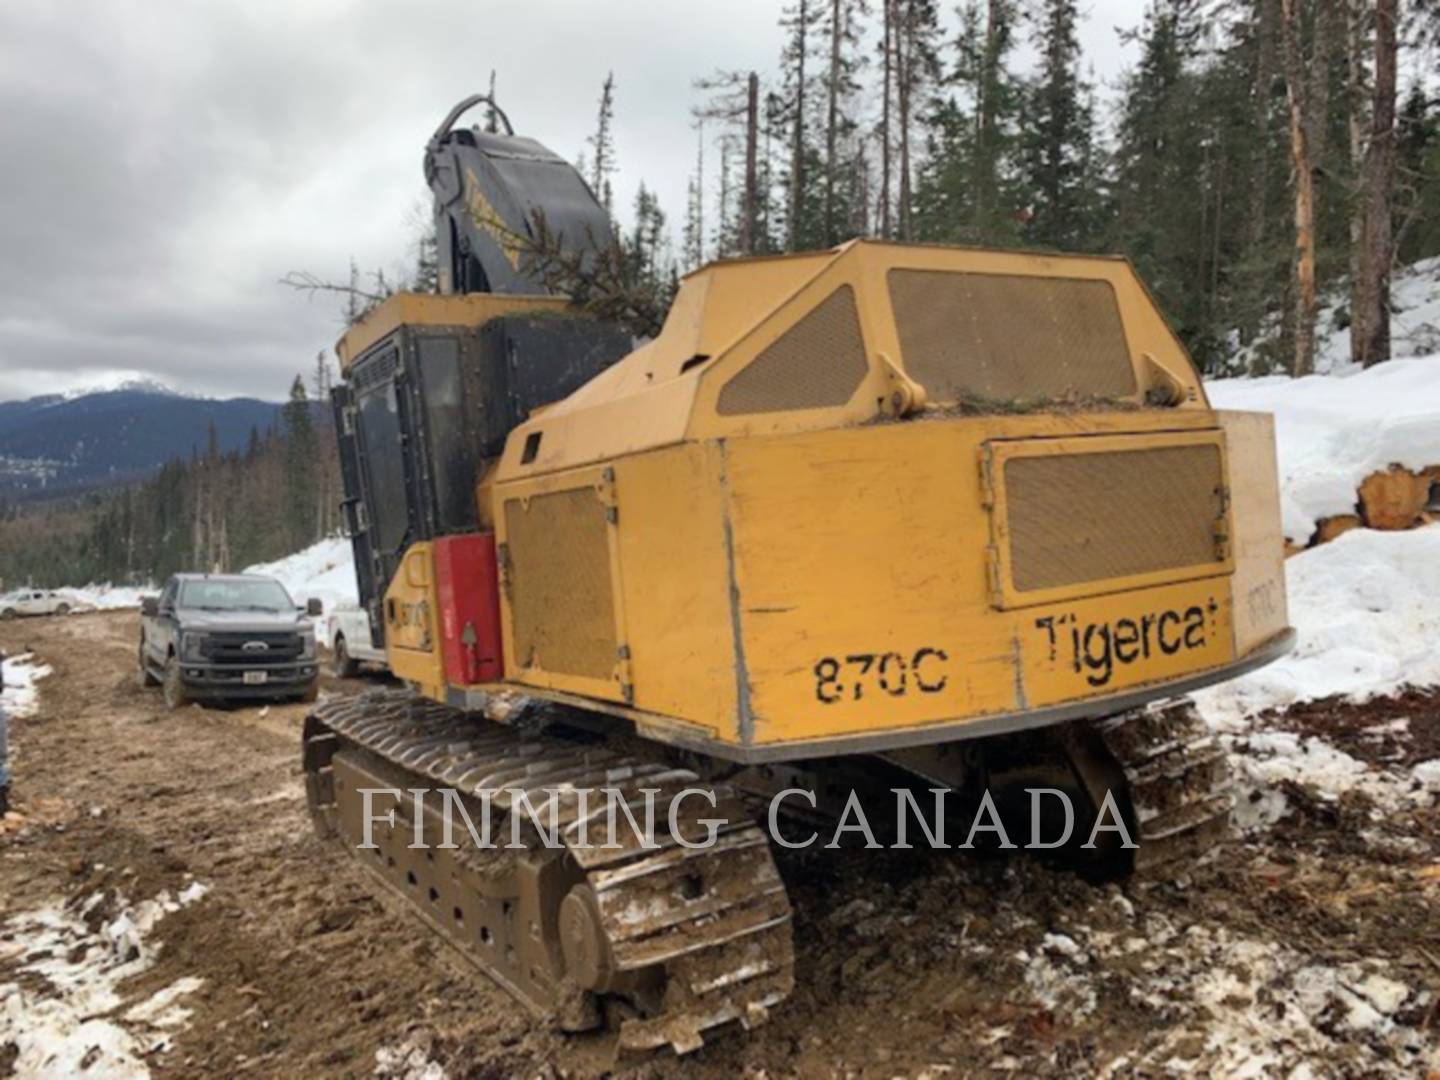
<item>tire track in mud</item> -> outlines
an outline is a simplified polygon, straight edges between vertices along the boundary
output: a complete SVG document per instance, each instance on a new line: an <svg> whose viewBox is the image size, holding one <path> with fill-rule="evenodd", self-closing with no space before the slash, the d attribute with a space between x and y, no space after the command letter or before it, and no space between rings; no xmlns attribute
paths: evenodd
<svg viewBox="0 0 1440 1080"><path fill-rule="evenodd" d="M311 836L300 780L298 746L304 706L167 712L156 693L140 689L135 673L136 617L106 614L42 620L0 629L0 649L33 651L51 666L35 717L16 726L24 770L15 787L21 810L42 807L30 836L12 838L0 859L4 916L59 896L85 896L109 890L135 901L182 887L188 873L212 889L202 902L167 917L153 932L160 959L126 991L136 1001L186 975L205 979L205 987L185 1003L195 1014L171 1051L151 1061L156 1074L211 1075L242 1069L372 1072L376 1049L402 1040L410 1023L459 1023L481 1001L502 1021L510 999L466 980L423 930L379 906L362 880ZM515 1031L502 1022L498 1036L514 1040Z"/></svg>

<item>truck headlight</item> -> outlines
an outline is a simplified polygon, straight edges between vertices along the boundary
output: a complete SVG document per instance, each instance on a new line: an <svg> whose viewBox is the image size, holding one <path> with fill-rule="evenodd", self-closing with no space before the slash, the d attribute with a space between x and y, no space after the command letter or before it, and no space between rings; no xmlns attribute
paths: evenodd
<svg viewBox="0 0 1440 1080"><path fill-rule="evenodd" d="M181 647L182 659L192 661L203 660L203 645L207 637L204 633L194 632L187 632L182 635Z"/></svg>
<svg viewBox="0 0 1440 1080"><path fill-rule="evenodd" d="M316 635L313 628L302 632L301 636L302 646L302 651L301 658L304 660L314 660L316 657Z"/></svg>

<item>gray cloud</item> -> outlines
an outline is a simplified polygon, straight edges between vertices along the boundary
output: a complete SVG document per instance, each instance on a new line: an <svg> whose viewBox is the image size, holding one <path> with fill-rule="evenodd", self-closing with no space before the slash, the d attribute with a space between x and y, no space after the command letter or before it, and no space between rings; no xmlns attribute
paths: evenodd
<svg viewBox="0 0 1440 1080"><path fill-rule="evenodd" d="M689 120L693 78L719 67L773 69L780 43L771 0L614 0L605 4L538 0L516 5L437 0L387 4L363 0L248 0L210 4L130 0L8 0L0 9L0 146L6 147L0 213L0 401L73 388L129 371L197 393L277 398L341 332L337 302L327 296L309 300L276 284L292 268L343 279L351 256L363 267L398 268L411 258L414 210L429 199L419 170L423 141L454 100L485 86L494 66L501 98L517 127L572 159L585 148L605 72L616 72L617 199L625 211L640 178L657 190L673 222L679 222L695 147ZM1136 21L1136 0L1096 0L1084 37L1101 77L1112 74L1123 56L1111 27Z"/></svg>

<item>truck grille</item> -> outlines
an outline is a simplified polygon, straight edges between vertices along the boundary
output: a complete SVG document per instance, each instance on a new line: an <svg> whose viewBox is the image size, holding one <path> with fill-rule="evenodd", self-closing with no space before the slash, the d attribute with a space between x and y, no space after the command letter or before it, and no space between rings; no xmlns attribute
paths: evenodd
<svg viewBox="0 0 1440 1080"><path fill-rule="evenodd" d="M232 664L238 666L257 666L293 662L301 656L303 645L300 635L292 632L250 633L223 632L206 635L201 654L208 660L217 664ZM265 646L262 650L255 643L261 643Z"/></svg>

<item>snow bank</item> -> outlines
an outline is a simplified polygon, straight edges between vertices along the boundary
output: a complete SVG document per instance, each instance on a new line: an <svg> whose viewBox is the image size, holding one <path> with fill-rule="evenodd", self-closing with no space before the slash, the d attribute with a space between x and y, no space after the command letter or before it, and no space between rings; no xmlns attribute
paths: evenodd
<svg viewBox="0 0 1440 1080"><path fill-rule="evenodd" d="M1396 357L1426 356L1440 352L1440 257L1432 257L1399 270L1393 277L1391 291L1392 317L1391 321L1392 355ZM1358 370L1350 363L1350 337L1348 322L1349 297L1347 288L1322 295L1317 318L1315 368L1320 374L1349 375ZM1283 331L1282 322L1287 315L1271 316L1255 344L1237 350L1237 370L1248 370L1262 350L1275 348Z"/></svg>
<svg viewBox="0 0 1440 1080"><path fill-rule="evenodd" d="M92 931L85 919L108 898L101 892L75 906L50 905L12 917L4 923L0 959L27 976L23 982L0 985L0 1045L13 1044L18 1054L11 1067L20 1076L98 1076L141 1079L151 1075L141 1056L165 1050L176 1032L185 1026L191 1013L177 1002L203 985L198 978L183 978L116 1016L125 1003L120 991L122 983L149 968L154 956L145 938L162 918L203 897L207 888L195 882L175 898L167 892L130 907L119 901L119 914Z"/></svg>
<svg viewBox="0 0 1440 1080"><path fill-rule="evenodd" d="M55 589L56 593L70 600L73 610L109 610L138 609L143 596L159 592L157 587L116 586L107 584L92 584L82 587Z"/></svg>
<svg viewBox="0 0 1440 1080"><path fill-rule="evenodd" d="M1419 686L1440 683L1440 528L1440 523L1401 533L1357 529L1285 561L1291 621L1300 635L1295 653L1253 673L1195 695L1208 720L1222 726L1232 726L1242 717L1265 709L1335 695L1362 699L1398 689L1406 683Z"/></svg>
<svg viewBox="0 0 1440 1080"><path fill-rule="evenodd" d="M24 717L32 715L38 706L38 681L52 674L52 669L47 665L37 663L33 655L26 653L3 661L3 690L0 694L0 709L9 717Z"/></svg>
<svg viewBox="0 0 1440 1080"><path fill-rule="evenodd" d="M327 614L339 607L357 605L359 601L351 542L344 537L335 537L320 542L297 553L275 562L250 567L244 572L270 575L280 580L298 603L303 604L312 597L320 599Z"/></svg>
<svg viewBox="0 0 1440 1080"><path fill-rule="evenodd" d="M321 599L327 613L340 606L352 606L359 603L350 540L335 536L275 562L248 567L244 572L273 576L282 582L299 604L312 597ZM142 597L158 593L158 586L138 587L92 584L82 587L56 589L78 609L117 610L139 608Z"/></svg>
<svg viewBox="0 0 1440 1080"><path fill-rule="evenodd" d="M1309 540L1320 518L1354 512L1359 485L1370 474L1397 463L1413 470L1440 464L1440 359L1440 355L1394 360L1367 370L1354 370L1342 375L1318 375L1296 380L1284 376L1210 381L1206 386L1212 402L1218 408L1270 412L1275 415L1282 497L1282 524L1287 538L1301 546Z"/></svg>
<svg viewBox="0 0 1440 1080"><path fill-rule="evenodd" d="M1440 353L1440 257L1432 257L1400 270L1394 275L1391 292L1392 317L1391 321L1392 355L1396 357L1414 357ZM1339 328L1339 314L1348 307L1348 297L1337 302L1333 300L1322 308L1318 322L1316 367L1319 372L1340 375L1352 374L1357 370L1350 362L1349 328Z"/></svg>

